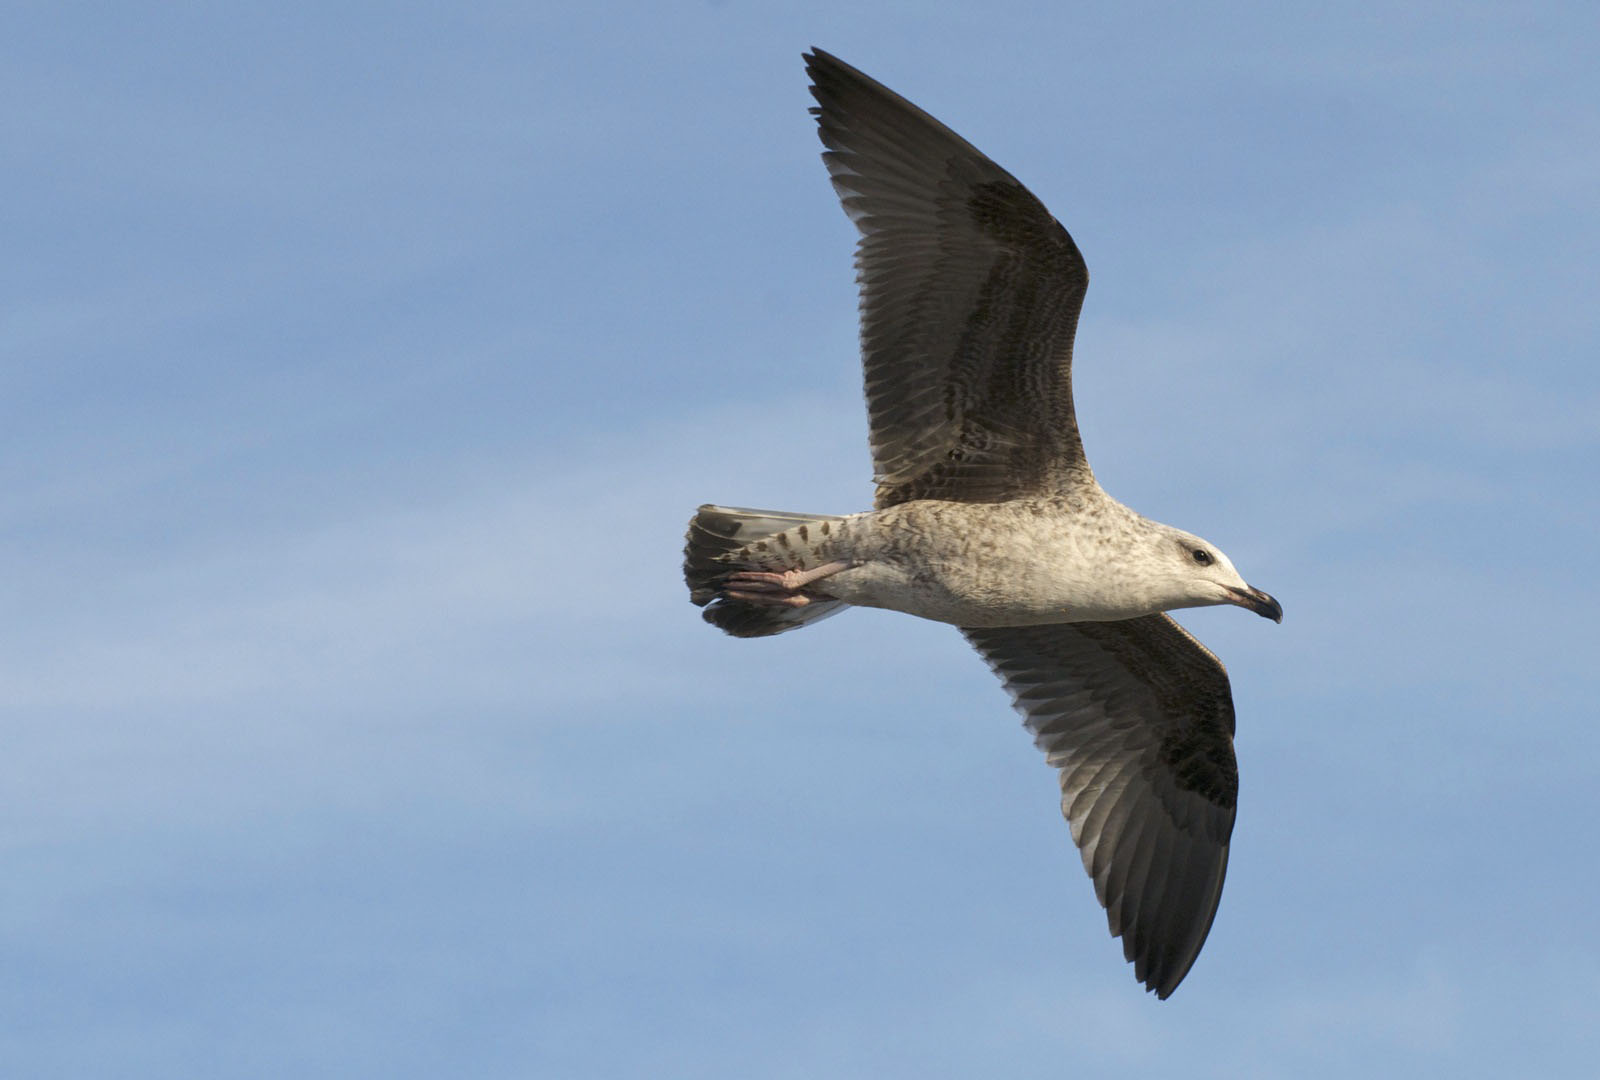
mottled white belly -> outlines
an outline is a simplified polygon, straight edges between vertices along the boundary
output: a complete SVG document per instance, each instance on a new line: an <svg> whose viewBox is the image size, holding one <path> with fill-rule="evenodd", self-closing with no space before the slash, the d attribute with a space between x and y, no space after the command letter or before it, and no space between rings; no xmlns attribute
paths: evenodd
<svg viewBox="0 0 1600 1080"><path fill-rule="evenodd" d="M831 576L817 590L856 605L894 610L936 621L962 626L1013 626L1080 621L1104 621L1126 619L1152 613L1150 608L1131 602L1129 597L1090 575L1066 575L1042 565L1005 560L985 564L945 564L936 558L910 567L893 559L871 561Z"/></svg>

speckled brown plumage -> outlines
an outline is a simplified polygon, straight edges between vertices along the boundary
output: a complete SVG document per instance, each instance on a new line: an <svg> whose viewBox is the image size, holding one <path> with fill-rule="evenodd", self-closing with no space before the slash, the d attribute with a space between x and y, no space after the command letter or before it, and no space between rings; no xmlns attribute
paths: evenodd
<svg viewBox="0 0 1600 1080"><path fill-rule="evenodd" d="M1074 334L1089 278L1084 261L1070 235L1020 182L934 118L845 63L817 49L807 57L823 158L846 213L857 226L862 358L877 492L874 511L839 517L703 506L691 524L684 559L691 597L710 622L739 637L784 633L851 605L882 607L956 625L1001 678L1060 780L1062 809L1109 922L1138 978L1163 998L1173 992L1200 953L1220 901L1237 802L1233 704L1227 673L1165 610L1226 602L1278 619L1277 601L1246 584L1223 553L1199 537L1142 517L1101 490L1085 457L1074 410L1071 375Z"/></svg>

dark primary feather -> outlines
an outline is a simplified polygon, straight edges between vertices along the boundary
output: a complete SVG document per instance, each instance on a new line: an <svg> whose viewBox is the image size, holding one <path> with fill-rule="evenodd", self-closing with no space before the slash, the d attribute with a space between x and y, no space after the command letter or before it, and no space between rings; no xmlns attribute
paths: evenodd
<svg viewBox="0 0 1600 1080"><path fill-rule="evenodd" d="M1089 274L1070 235L1018 181L933 117L855 69L819 49L806 56L825 161L846 211L862 232L856 262L861 293L862 343L879 508L923 498L987 502L1061 490L1091 480L1074 416L1070 372L1073 337Z"/></svg>
<svg viewBox="0 0 1600 1080"><path fill-rule="evenodd" d="M1051 765L1059 768L1063 810L1114 934L1120 937L1138 978L1165 999L1188 972L1206 939L1220 900L1236 806L1237 776L1233 747L1234 717L1229 681L1221 663L1169 617L1159 613L1131 620L962 630L1002 679Z"/></svg>

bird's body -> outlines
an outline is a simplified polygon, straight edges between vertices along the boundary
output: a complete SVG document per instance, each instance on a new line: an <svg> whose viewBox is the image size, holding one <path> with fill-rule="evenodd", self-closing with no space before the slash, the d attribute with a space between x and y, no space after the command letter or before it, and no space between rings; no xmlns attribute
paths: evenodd
<svg viewBox="0 0 1600 1080"><path fill-rule="evenodd" d="M1210 928L1225 872L1236 799L1231 692L1223 665L1163 612L1192 606L1234 604L1278 620L1278 602L1246 584L1222 551L1197 536L1143 517L1102 491L1082 453L1071 390L1072 341L1089 274L1071 237L1020 183L931 116L837 59L816 49L807 59L826 164L847 213L863 234L856 261L862 296L862 346L877 488L876 509L839 517L703 505L690 524L684 569L692 598L713 624L738 637L768 636L801 627L850 606L879 607L958 626L1003 680L1049 762L1060 770L1063 810L1109 920L1139 978L1165 998L1188 972Z"/></svg>
<svg viewBox="0 0 1600 1080"><path fill-rule="evenodd" d="M803 522L753 542L739 559L745 567L770 571L807 571L836 561L848 564L813 586L815 594L856 606L885 608L952 625L982 627L1118 620L1195 604L1190 579L1176 572L1165 576L1152 573L1129 553L1164 542L1168 528L1145 518L1095 488L1073 493L1036 496L989 504L920 499L827 522ZM1173 544L1172 563L1191 557L1180 544ZM1045 550L1064 557L1040 559Z"/></svg>

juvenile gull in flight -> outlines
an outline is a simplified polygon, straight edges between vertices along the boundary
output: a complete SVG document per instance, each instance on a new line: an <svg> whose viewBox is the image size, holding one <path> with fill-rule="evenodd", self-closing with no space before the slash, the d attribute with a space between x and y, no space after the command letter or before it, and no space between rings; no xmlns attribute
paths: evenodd
<svg viewBox="0 0 1600 1080"><path fill-rule="evenodd" d="M1140 981L1165 999L1190 970L1210 929L1221 896L1238 787L1231 688L1223 665L1164 611L1229 603L1280 621L1278 601L1245 583L1221 550L1197 536L1145 518L1103 492L1081 446L1071 391L1072 341L1089 274L1070 235L1018 181L934 118L847 64L816 48L806 58L825 163L845 210L862 234L856 256L863 361L877 491L873 511L838 517L702 505L689 527L684 575L707 621L738 637L759 637L796 629L853 605L886 608L956 625L1001 678L1050 764L1059 770L1064 814L1109 921Z"/></svg>

